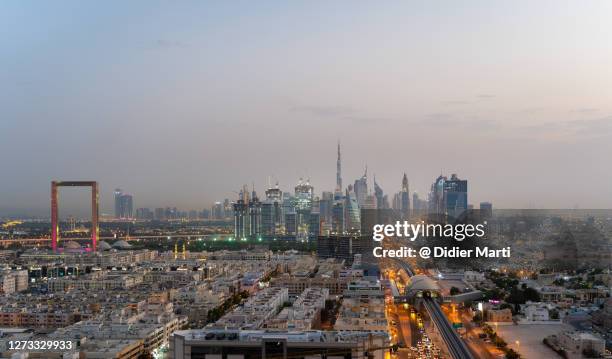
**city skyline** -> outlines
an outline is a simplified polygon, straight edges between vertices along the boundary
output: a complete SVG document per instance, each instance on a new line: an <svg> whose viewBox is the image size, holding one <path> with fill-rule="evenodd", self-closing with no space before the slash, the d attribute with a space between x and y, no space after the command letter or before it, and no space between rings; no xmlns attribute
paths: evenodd
<svg viewBox="0 0 612 359"><path fill-rule="evenodd" d="M0 25L4 46L0 51L0 88L3 119L0 123L0 152L5 153L0 191L0 215L17 213L47 216L50 180L98 180L102 212L112 214L112 191L119 186L134 194L135 207L171 206L198 209L228 197L245 183L264 189L269 175L278 179L283 188L292 188L300 177L310 177L316 191L334 190L335 146L339 138L343 147L343 176L346 184L360 177L366 164L387 194L400 189L402 173L406 172L412 189L424 194L437 174L457 173L471 181L471 202L492 201L497 208L609 208L612 188L606 184L612 170L605 165L612 150L612 74L608 64L612 54L608 21L612 3L596 1L555 6L553 1L513 5L475 1L451 6L410 2L381 6L350 3L351 12L343 11L348 3L255 4L197 3L179 8L162 2L121 4L121 12L106 4L4 2ZM64 208L87 208L80 191L73 196L66 191Z"/></svg>
<svg viewBox="0 0 612 359"><path fill-rule="evenodd" d="M0 4L0 260L0 358L195 359L441 359L612 358L612 169L609 158L612 153L612 0L319 1L107 0L103 2L8 0Z"/></svg>

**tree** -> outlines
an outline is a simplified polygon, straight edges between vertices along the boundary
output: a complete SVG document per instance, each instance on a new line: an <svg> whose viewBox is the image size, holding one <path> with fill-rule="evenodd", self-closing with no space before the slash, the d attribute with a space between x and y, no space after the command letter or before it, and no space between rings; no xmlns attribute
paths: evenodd
<svg viewBox="0 0 612 359"><path fill-rule="evenodd" d="M563 286L565 284L565 280L562 278L558 278L553 281L553 283L554 285L559 286Z"/></svg>
<svg viewBox="0 0 612 359"><path fill-rule="evenodd" d="M494 340L495 345L499 348L503 348L507 347L507 343L501 338L502 337L496 336Z"/></svg>
<svg viewBox="0 0 612 359"><path fill-rule="evenodd" d="M549 313L550 319L556 320L559 319L559 311L556 309L552 309Z"/></svg>
<svg viewBox="0 0 612 359"><path fill-rule="evenodd" d="M525 299L525 301L529 301L536 302L540 301L540 296L538 292L534 289L529 287L524 290L523 295Z"/></svg>
<svg viewBox="0 0 612 359"><path fill-rule="evenodd" d="M506 358L509 359L519 359L520 357L520 356L517 352L512 349L508 349L506 352Z"/></svg>
<svg viewBox="0 0 612 359"><path fill-rule="evenodd" d="M516 287L513 287L508 296L506 300L507 302L515 304L523 304L525 303L525 299L523 291L522 291Z"/></svg>
<svg viewBox="0 0 612 359"><path fill-rule="evenodd" d="M456 295L461 293L460 289L454 286L450 288L450 295Z"/></svg>

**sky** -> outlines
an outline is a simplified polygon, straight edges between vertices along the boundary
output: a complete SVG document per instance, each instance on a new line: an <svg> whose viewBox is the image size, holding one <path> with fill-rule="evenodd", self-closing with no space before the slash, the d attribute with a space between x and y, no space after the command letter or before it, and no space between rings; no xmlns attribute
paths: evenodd
<svg viewBox="0 0 612 359"><path fill-rule="evenodd" d="M239 188L245 183L263 192L270 178L291 192L300 177L310 178L316 192L335 189L336 143L342 142L344 184L352 183L366 167L389 196L400 189L403 172L407 173L412 190L424 196L437 175L455 173L469 181L469 202L491 201L498 208L610 208L612 196L610 157L612 153L612 7L611 1L256 1L107 1L99 2L65 1L43 2L17 0L0 3L0 215L16 214L48 215L50 180L97 180L100 184L102 213L112 213L112 191L118 187L134 195L135 207L175 206L184 209L202 209L223 198L235 199ZM86 189L62 189L63 213L88 213Z"/></svg>

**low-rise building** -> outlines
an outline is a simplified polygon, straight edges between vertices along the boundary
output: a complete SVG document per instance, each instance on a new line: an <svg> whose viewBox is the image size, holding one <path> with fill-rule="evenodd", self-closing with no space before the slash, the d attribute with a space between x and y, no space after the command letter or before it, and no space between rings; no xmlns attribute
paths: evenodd
<svg viewBox="0 0 612 359"><path fill-rule="evenodd" d="M275 317L269 320L265 324L265 328L270 328L292 330L310 330L318 327L320 323L321 312L325 307L325 302L330 292L324 288L307 288L296 300L291 307L286 307Z"/></svg>
<svg viewBox="0 0 612 359"><path fill-rule="evenodd" d="M521 310L524 316L527 321L546 321L550 320L549 311L549 307L547 304L540 302L535 303L531 302L527 302L526 304L521 305Z"/></svg>
<svg viewBox="0 0 612 359"><path fill-rule="evenodd" d="M0 295L9 295L16 292L20 292L28 289L28 274L27 270L2 270L0 273Z"/></svg>
<svg viewBox="0 0 612 359"><path fill-rule="evenodd" d="M502 309L490 309L486 311L486 321L491 322L512 322L512 312L509 308L506 308Z"/></svg>
<svg viewBox="0 0 612 359"><path fill-rule="evenodd" d="M570 331L565 331L557 334L558 345L567 352L571 353L571 357L583 357L582 355L586 353L591 353L597 355L601 355L605 353L605 340L593 333Z"/></svg>
<svg viewBox="0 0 612 359"><path fill-rule="evenodd" d="M387 321L385 315L385 296L380 283L375 277L364 277L364 280L352 281L348 284L348 288L343 294L342 304L335 325L335 330L387 332Z"/></svg>
<svg viewBox="0 0 612 359"><path fill-rule="evenodd" d="M270 319L277 314L281 307L289 300L287 288L270 287L258 292L247 300L243 305L226 314L211 326L218 327L240 329L258 329L262 327L265 321Z"/></svg>
<svg viewBox="0 0 612 359"><path fill-rule="evenodd" d="M332 331L273 331L251 330L243 331L216 329L195 330L179 331L173 334L170 344L170 359L186 359L194 357L240 359L280 358L284 357L299 358L322 358L383 359L388 350L389 340L387 333L376 333L365 331L344 332Z"/></svg>

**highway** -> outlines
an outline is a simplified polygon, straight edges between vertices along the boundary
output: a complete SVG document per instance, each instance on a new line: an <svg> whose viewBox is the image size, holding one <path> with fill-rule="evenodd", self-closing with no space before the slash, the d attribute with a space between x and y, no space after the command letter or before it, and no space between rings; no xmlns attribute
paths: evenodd
<svg viewBox="0 0 612 359"><path fill-rule="evenodd" d="M438 303L433 299L424 297L423 304L434 324L440 333L445 343L446 344L453 359L474 359L474 357L463 340L459 336L453 328L441 309ZM409 265L405 262L398 259L396 260L407 273L408 275L412 277L413 273L409 266Z"/></svg>

